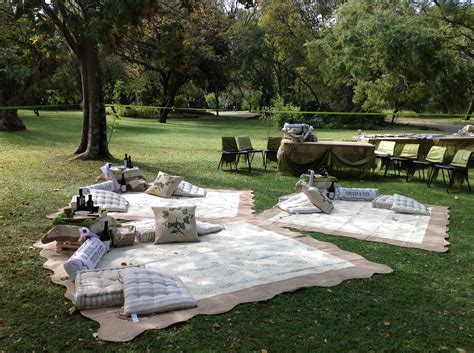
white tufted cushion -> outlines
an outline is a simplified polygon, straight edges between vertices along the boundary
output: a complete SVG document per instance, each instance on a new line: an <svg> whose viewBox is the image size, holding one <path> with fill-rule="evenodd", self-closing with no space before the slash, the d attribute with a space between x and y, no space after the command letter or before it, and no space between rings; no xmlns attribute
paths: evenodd
<svg viewBox="0 0 474 353"><path fill-rule="evenodd" d="M120 278L120 272L124 270L124 268L110 268L108 269L101 269L81 271L77 273L75 284L76 291L75 294L75 305L80 310L84 310L96 308L119 306L122 306L124 302L123 285Z"/></svg>
<svg viewBox="0 0 474 353"><path fill-rule="evenodd" d="M173 195L175 196L194 197L205 197L206 195L206 190L190 183L185 181L181 181L181 182L178 186L178 188L174 191Z"/></svg>
<svg viewBox="0 0 474 353"><path fill-rule="evenodd" d="M352 188L336 187L335 198L336 199L348 201L371 201L375 199L378 195L378 189L368 188Z"/></svg>
<svg viewBox="0 0 474 353"><path fill-rule="evenodd" d="M186 288L183 283L178 277L162 274L153 270L145 268L127 268L122 271L121 275L124 287L124 306L119 313L125 316L129 316L134 313L138 315L164 312L195 307L197 306L196 301Z"/></svg>
<svg viewBox="0 0 474 353"><path fill-rule="evenodd" d="M426 207L422 204L413 199L400 195L396 194L395 193L393 205L390 209L396 212L410 214L417 214L428 215L429 213Z"/></svg>
<svg viewBox="0 0 474 353"><path fill-rule="evenodd" d="M127 212L128 205L128 201L124 198L118 194L113 192L103 190L99 190L91 189L90 191L94 205L107 210L111 212ZM70 206L72 209L76 209L76 199L77 195L74 195L70 203ZM86 196L86 201L88 199Z"/></svg>
<svg viewBox="0 0 474 353"><path fill-rule="evenodd" d="M86 270L94 269L99 261L104 256L107 251L107 248L101 240L97 238L88 238L76 251L63 265L66 272L74 282L76 275L79 271Z"/></svg>
<svg viewBox="0 0 474 353"><path fill-rule="evenodd" d="M394 197L393 195L381 195L372 201L372 207L374 208L387 209L391 209L393 205Z"/></svg>

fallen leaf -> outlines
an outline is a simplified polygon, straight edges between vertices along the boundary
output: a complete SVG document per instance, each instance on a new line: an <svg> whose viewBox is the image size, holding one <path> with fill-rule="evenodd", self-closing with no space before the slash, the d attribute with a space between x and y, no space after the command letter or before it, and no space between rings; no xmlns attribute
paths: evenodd
<svg viewBox="0 0 474 353"><path fill-rule="evenodd" d="M390 326L390 322L386 320L384 322L385 327L386 326Z"/></svg>

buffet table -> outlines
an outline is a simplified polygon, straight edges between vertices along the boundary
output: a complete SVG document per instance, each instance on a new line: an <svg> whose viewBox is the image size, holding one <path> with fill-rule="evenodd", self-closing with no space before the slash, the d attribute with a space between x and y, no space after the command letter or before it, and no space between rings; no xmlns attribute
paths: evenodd
<svg viewBox="0 0 474 353"><path fill-rule="evenodd" d="M352 174L359 175L364 174L375 167L374 145L364 142L327 141L298 143L283 139L277 154L278 160L278 169L282 174L298 176L306 172L310 169L317 170L324 166L328 168L332 175Z"/></svg>

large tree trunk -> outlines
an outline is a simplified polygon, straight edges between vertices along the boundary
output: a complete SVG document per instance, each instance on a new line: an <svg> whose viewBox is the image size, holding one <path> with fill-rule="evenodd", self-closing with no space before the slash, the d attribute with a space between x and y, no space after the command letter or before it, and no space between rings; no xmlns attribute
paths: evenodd
<svg viewBox="0 0 474 353"><path fill-rule="evenodd" d="M22 121L18 116L17 114L17 110L0 110L0 131L7 131L9 132L25 130L25 126Z"/></svg>
<svg viewBox="0 0 474 353"><path fill-rule="evenodd" d="M85 151L77 155L74 159L85 159L94 160L110 158L111 156L108 148L107 139L107 129L103 91L100 64L98 56L98 44L87 40L84 40L81 50L79 60L84 68L85 82L85 88L84 111L88 113L87 146Z"/></svg>
<svg viewBox="0 0 474 353"><path fill-rule="evenodd" d="M219 92L217 91L215 92L216 104L216 116L219 116Z"/></svg>
<svg viewBox="0 0 474 353"><path fill-rule="evenodd" d="M89 123L89 96L87 82L87 68L84 62L81 62L80 66L81 78L82 93L83 111L83 118L81 138L80 142L74 154L81 154L85 152L87 148L88 141Z"/></svg>
<svg viewBox="0 0 474 353"><path fill-rule="evenodd" d="M471 97L470 103L468 107L468 108L464 117L464 120L470 120L471 116L473 112L474 104L474 95L472 96Z"/></svg>
<svg viewBox="0 0 474 353"><path fill-rule="evenodd" d="M163 101L162 106L165 108L160 109L159 122L162 123L166 123L167 121L167 117L171 107L173 107L176 95L178 91L178 89L182 86L179 84L175 84L173 85L167 85L163 87L167 89L165 90L164 91ZM169 86L173 86L170 89Z"/></svg>

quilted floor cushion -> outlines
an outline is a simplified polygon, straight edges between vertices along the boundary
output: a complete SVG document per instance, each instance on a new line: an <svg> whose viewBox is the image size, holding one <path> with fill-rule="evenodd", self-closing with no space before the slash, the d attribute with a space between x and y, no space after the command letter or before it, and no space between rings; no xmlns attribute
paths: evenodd
<svg viewBox="0 0 474 353"><path fill-rule="evenodd" d="M372 208L388 209L390 210L391 209L393 205L394 197L393 195L381 195L372 201Z"/></svg>
<svg viewBox="0 0 474 353"><path fill-rule="evenodd" d="M190 183L185 181L181 181L181 182L178 186L178 188L174 191L173 195L175 196L192 197L205 197L206 195L206 190Z"/></svg>
<svg viewBox="0 0 474 353"><path fill-rule="evenodd" d="M107 210L111 212L127 212L128 205L128 201L124 198L118 194L113 192L103 190L99 190L91 189L90 191L94 205ZM71 208L76 209L76 196L74 196L70 204Z"/></svg>
<svg viewBox="0 0 474 353"><path fill-rule="evenodd" d="M123 285L120 279L120 274L125 268L110 268L108 269L102 269L83 271L78 272L76 277L75 284L76 290L75 295L75 305L79 310L83 310L106 307L123 306L124 300Z"/></svg>
<svg viewBox="0 0 474 353"><path fill-rule="evenodd" d="M186 288L183 283L178 277L165 275L153 270L139 267L141 268L126 268L122 271L121 275L124 287L124 306L119 313L126 318L133 314L142 315L171 311L196 307L197 303L195 299Z"/></svg>
<svg viewBox="0 0 474 353"><path fill-rule="evenodd" d="M428 215L429 212L425 205L422 204L415 200L402 195L394 194L394 198L393 205L390 209L398 213L415 214Z"/></svg>

